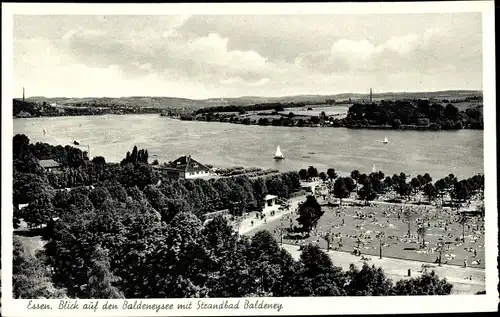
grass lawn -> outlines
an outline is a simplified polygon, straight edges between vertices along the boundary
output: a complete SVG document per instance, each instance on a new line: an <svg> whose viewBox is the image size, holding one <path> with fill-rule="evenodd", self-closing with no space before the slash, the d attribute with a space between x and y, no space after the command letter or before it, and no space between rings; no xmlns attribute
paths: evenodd
<svg viewBox="0 0 500 317"><path fill-rule="evenodd" d="M382 250L383 256L429 262L434 262L439 254L436 250L438 240L446 244L442 255L442 262L457 265L463 265L466 257L470 267L484 268L484 219L477 217L471 218L465 228L465 243L456 240L462 238L462 226L457 221L456 212L448 209L439 210L429 207L412 207L415 215L411 223L411 236L407 238L408 224L403 221L402 214L398 217L402 207L387 205L377 205L379 206L353 207L344 206L338 207L322 207L325 211L316 228L308 239L301 239L297 236L288 236L284 233L283 243L291 244L312 243L318 243L320 247L326 249L327 245L326 241L318 237L329 231L336 236L330 244L331 248L343 251L352 252L358 244L358 238L362 241L359 248L364 256L379 256L379 241L376 236L378 232L383 232L385 236ZM258 229L267 230L280 242L280 225L284 228L296 225L297 214L293 213L285 216L280 220L268 223ZM427 217L426 225L430 225L425 236L426 248L420 248L421 242L417 234L418 223L423 216ZM477 255L469 251L470 247L477 250ZM339 248L340 236L342 236L342 248ZM480 260L481 264L471 264L475 260Z"/></svg>
<svg viewBox="0 0 500 317"><path fill-rule="evenodd" d="M14 235L19 238L26 252L28 252L34 256L37 250L42 250L47 241L43 240L41 235L37 231L37 229L29 229L25 221L21 219L20 227L14 230Z"/></svg>

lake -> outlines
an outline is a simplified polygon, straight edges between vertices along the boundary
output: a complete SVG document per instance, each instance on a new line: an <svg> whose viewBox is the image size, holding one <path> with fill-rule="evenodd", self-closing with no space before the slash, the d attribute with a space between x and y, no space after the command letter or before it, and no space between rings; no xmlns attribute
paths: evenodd
<svg viewBox="0 0 500 317"><path fill-rule="evenodd" d="M134 145L148 150L151 161L157 158L160 162L173 160L183 155L190 155L202 163L221 167L240 166L278 169L282 171L297 170L313 165L321 172L333 166L342 176L356 169L363 173L370 173L373 164L387 175L403 172L413 175L428 173L436 180L451 173L460 178L473 176L478 173L484 173L483 154L483 130L438 131L357 130L342 128L314 128L251 126L212 122L181 121L155 115L106 115L102 116L57 117L14 120L14 134L22 133L28 136L32 142L45 142L55 145L67 145L78 139L83 151L90 145L90 156L104 156L107 161L119 162ZM278 144L287 159L277 162L272 159ZM384 137L388 138L389 144L383 145ZM47 129L47 135L42 135L43 128Z"/></svg>

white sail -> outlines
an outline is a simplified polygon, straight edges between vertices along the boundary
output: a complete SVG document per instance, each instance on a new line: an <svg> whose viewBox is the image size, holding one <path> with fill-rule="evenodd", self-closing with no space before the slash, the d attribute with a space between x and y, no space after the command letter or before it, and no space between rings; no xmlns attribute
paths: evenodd
<svg viewBox="0 0 500 317"><path fill-rule="evenodd" d="M376 168L374 163L372 166L372 172L375 173L376 173Z"/></svg>
<svg viewBox="0 0 500 317"><path fill-rule="evenodd" d="M279 145L278 145L275 155L275 157L283 157L283 154L281 153Z"/></svg>
<svg viewBox="0 0 500 317"><path fill-rule="evenodd" d="M388 143L389 142L386 136L383 142L384 143Z"/></svg>
<svg viewBox="0 0 500 317"><path fill-rule="evenodd" d="M43 133L44 135L48 133L47 132L45 128L43 128Z"/></svg>

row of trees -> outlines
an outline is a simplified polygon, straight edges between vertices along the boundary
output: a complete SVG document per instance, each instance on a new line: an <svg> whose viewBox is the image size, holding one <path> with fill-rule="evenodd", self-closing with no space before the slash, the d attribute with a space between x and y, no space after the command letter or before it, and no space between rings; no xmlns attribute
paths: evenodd
<svg viewBox="0 0 500 317"><path fill-rule="evenodd" d="M13 167L15 171L25 173L31 173L40 175L44 173L43 169L38 162L40 160L52 159L66 167L77 168L83 165L88 159L87 153L77 148L68 145L63 147L62 145L54 146L44 143L39 142L32 144L27 136L23 134L18 134L13 137Z"/></svg>
<svg viewBox="0 0 500 317"><path fill-rule="evenodd" d="M29 206L16 213L14 218L23 218L27 223L37 226L48 222L51 218L60 216L63 206L74 203L83 206L90 210L100 207L105 200L113 198L125 204L128 194L147 202L152 208L160 214L163 220L170 219L177 213L181 211L190 212L203 219L205 214L219 210L228 209L232 215L240 215L245 212L260 211L264 206L263 197L268 193L287 198L294 191L298 190L300 186L298 175L292 172L277 174L266 177L251 179L246 176L240 176L232 178L222 178L215 180L166 180L159 185L150 183L142 187L132 184L137 184L136 180L120 183L115 180L95 183L95 188L84 187L74 188L70 190L55 190L40 178L22 180L25 185L14 192L14 203L29 202ZM120 170L124 173L128 171L134 171L130 164ZM19 183L15 183L14 187L19 187ZM126 180L125 175L121 180Z"/></svg>
<svg viewBox="0 0 500 317"><path fill-rule="evenodd" d="M330 180L330 193L340 199L346 198L350 197L351 193L356 191L359 198L366 201L370 201L376 199L378 195L393 190L402 197L408 198L413 194L417 194L421 192L431 201L439 196L442 198L448 192L451 198L460 201L464 201L470 198L472 194L476 193L484 190L484 175L480 174L459 181L452 173L447 176L432 183L432 178L428 172L423 175L418 175L410 179L405 173L395 174L391 177L385 175L382 171L374 172L368 174L360 173L359 170L353 170L349 177L338 177L334 168L329 168L326 172L319 172L315 167L311 166L307 169L300 169L299 174L301 180L308 180L319 177L324 182Z"/></svg>
<svg viewBox="0 0 500 317"><path fill-rule="evenodd" d="M96 201L90 195L96 195L100 197L97 201L105 201L110 195L109 191L119 192L120 201L124 201L127 189L134 188L147 198L151 206L165 218L170 218L171 209L193 212L202 219L204 214L219 210L228 209L233 215L240 215L245 212L263 210L265 195L271 194L286 198L300 189L299 175L295 172L265 175L261 177L251 178L245 175L230 178L210 179L180 180L166 179L158 185L160 177L156 169L147 163L148 158L147 150L139 150L135 146L132 153L128 153L122 164L114 164L106 163L104 158L96 157L91 161L84 161L82 165L76 168L68 166L57 172L46 172L42 170L38 173L23 173L14 168L13 197L14 205L30 203L20 216L33 225L39 225L45 223L53 217L58 217L58 210L54 206L63 205L72 199L65 188L72 188L84 186L95 186L95 189L83 188L77 192L89 197L90 204ZM37 159L31 151L29 140L25 137L28 143L24 151L33 157L36 164ZM16 139L22 138L16 135Z"/></svg>
<svg viewBox="0 0 500 317"><path fill-rule="evenodd" d="M199 109L195 111L195 115L202 114L211 114L227 112L235 112L241 114L243 114L248 111L265 111L272 110L277 112L284 111L284 108L293 108L304 107L308 105L315 104L319 104L316 102L288 102L290 103L282 102L277 102L273 103L265 103L249 105L239 105L219 106L203 108Z"/></svg>
<svg viewBox="0 0 500 317"><path fill-rule="evenodd" d="M370 103L365 104L357 103L349 108L347 117L344 120L345 126L351 127L356 126L360 127L367 126L391 126L396 129L404 125L409 125L419 127L427 127L433 130L446 129L460 129L464 128L479 129L483 129L483 119L482 106L478 106L461 111L452 104L443 105L436 103L431 104L428 100L423 100L419 99L411 101L410 100L382 101L380 104Z"/></svg>

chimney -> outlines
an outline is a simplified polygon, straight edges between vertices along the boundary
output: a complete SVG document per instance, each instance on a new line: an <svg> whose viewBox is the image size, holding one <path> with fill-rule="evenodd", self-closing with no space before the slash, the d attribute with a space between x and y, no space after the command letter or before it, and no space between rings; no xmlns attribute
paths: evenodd
<svg viewBox="0 0 500 317"><path fill-rule="evenodd" d="M25 89L23 86L23 104L25 101Z"/></svg>
<svg viewBox="0 0 500 317"><path fill-rule="evenodd" d="M370 88L370 103L372 103L372 88Z"/></svg>

